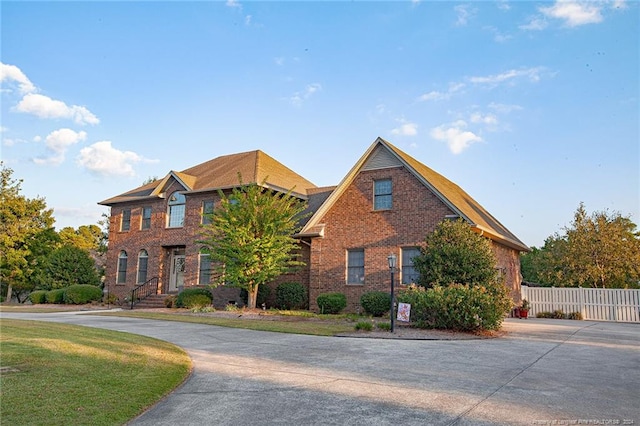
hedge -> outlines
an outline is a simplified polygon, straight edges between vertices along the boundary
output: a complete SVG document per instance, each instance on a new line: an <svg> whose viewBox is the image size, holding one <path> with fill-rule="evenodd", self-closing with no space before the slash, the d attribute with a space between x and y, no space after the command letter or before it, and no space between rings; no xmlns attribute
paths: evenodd
<svg viewBox="0 0 640 426"><path fill-rule="evenodd" d="M194 287L190 288L187 288L180 292L177 297L175 303L175 307L180 308L190 308L194 306L186 306L192 304L195 299L193 299L196 295L206 296L209 301L207 305L209 305L212 303L213 297L209 289L201 287Z"/></svg>
<svg viewBox="0 0 640 426"><path fill-rule="evenodd" d="M363 309L365 313L378 317L382 316L390 310L391 299L390 298L390 293L385 292L381 291L370 291L362 295L360 299L360 304Z"/></svg>
<svg viewBox="0 0 640 426"><path fill-rule="evenodd" d="M276 307L280 309L305 309L307 306L307 296L305 288L302 284L295 282L286 282L278 285L276 289Z"/></svg>
<svg viewBox="0 0 640 426"><path fill-rule="evenodd" d="M84 304L96 301L101 301L103 296L102 290L98 286L87 284L78 284L76 285L72 285L63 289L64 293L64 302L68 304Z"/></svg>
<svg viewBox="0 0 640 426"><path fill-rule="evenodd" d="M320 310L320 313L325 314L337 314L345 308L347 304L347 300L345 295L341 293L335 292L330 293L323 293L318 296L316 301Z"/></svg>
<svg viewBox="0 0 640 426"><path fill-rule="evenodd" d="M47 290L37 290L30 293L28 297L32 304L42 304L47 303Z"/></svg>

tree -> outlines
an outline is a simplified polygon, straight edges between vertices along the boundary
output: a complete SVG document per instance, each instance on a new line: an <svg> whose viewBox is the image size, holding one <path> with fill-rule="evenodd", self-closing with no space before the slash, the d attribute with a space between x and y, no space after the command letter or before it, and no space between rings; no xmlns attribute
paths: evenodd
<svg viewBox="0 0 640 426"><path fill-rule="evenodd" d="M13 170L0 163L0 282L7 286L7 301L11 300L14 284L17 288L23 284L28 283L26 277L28 270L28 258L32 253L33 246L37 244L39 233L52 229L54 222L53 211L46 208L46 204L43 198L30 199L20 194L22 180L13 180Z"/></svg>
<svg viewBox="0 0 640 426"><path fill-rule="evenodd" d="M71 245L67 245L59 248L49 255L44 269L46 280L38 287L48 290L63 288L72 285L80 284L99 285L100 281L94 262L87 251Z"/></svg>
<svg viewBox="0 0 640 426"><path fill-rule="evenodd" d="M549 237L541 249L523 256L524 264L523 275L525 279L550 285L574 287L581 286L605 288L638 288L640 281L640 233L636 231L636 226L629 218L618 213L610 213L606 211L597 211L589 215L586 210L583 203L580 203L570 227L564 227L565 234Z"/></svg>
<svg viewBox="0 0 640 426"><path fill-rule="evenodd" d="M292 237L299 228L299 222L306 205L289 193L283 194L268 190L257 184L244 185L240 181L240 186L234 189L228 197L220 191L221 204L211 215L211 224L203 225L201 235L203 239L199 242L203 247L203 252L209 254L215 274L218 278L215 284L225 284L246 290L248 294L248 308L255 308L257 295L259 286L271 281L278 276L304 264L296 258L295 253L298 248L298 241Z"/></svg>
<svg viewBox="0 0 640 426"><path fill-rule="evenodd" d="M65 245L71 245L88 252L93 251L100 251L105 237L99 226L91 224L93 225L82 225L76 230L72 227L67 227L63 228L59 231L59 235L64 246Z"/></svg>
<svg viewBox="0 0 640 426"><path fill-rule="evenodd" d="M424 287L429 288L436 286L447 286L451 284L466 284L470 286L494 284L498 278L498 272L496 268L496 259L491 247L489 240L472 231L469 225L461 219L454 221L446 220L439 223L435 230L425 238L426 245L421 250L419 255L413 259L414 265L419 274L418 284Z"/></svg>

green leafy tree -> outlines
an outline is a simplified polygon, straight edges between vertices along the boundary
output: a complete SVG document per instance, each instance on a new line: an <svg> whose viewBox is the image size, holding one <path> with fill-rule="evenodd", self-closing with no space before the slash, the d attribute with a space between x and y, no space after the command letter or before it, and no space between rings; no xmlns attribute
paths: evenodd
<svg viewBox="0 0 640 426"><path fill-rule="evenodd" d="M93 259L89 255L87 251L74 246L67 245L57 249L49 255L44 270L46 279L38 287L49 290L63 288L73 285L80 284L99 285L100 281Z"/></svg>
<svg viewBox="0 0 640 426"><path fill-rule="evenodd" d="M103 245L104 236L103 232L98 225L92 225L82 225L77 230L71 227L67 227L63 228L58 232L63 245L71 245L86 251L99 251Z"/></svg>
<svg viewBox="0 0 640 426"><path fill-rule="evenodd" d="M526 267L523 271L525 278L546 284L574 287L581 286L600 288L638 288L640 281L640 235L635 224L629 218L618 213L610 213L606 211L597 211L589 215L581 202L575 213L573 221L563 235L556 235L546 240L544 246L533 255L529 254L523 257Z"/></svg>
<svg viewBox="0 0 640 426"><path fill-rule="evenodd" d="M53 228L54 221L52 209L47 209L44 198L38 198L30 199L21 194L21 186L22 180L13 179L13 170L0 163L0 277L0 281L7 289L7 300L11 300L14 287L19 295L25 288L33 285L29 280L29 257L33 255L34 247L39 244L38 235Z"/></svg>
<svg viewBox="0 0 640 426"><path fill-rule="evenodd" d="M496 259L491 247L489 240L472 231L469 225L461 219L454 221L445 220L439 223L434 232L428 234L425 240L426 245L421 250L420 254L412 260L419 275L418 284L423 287L446 286L453 284L467 284L471 286L493 284L497 282L498 274L496 267Z"/></svg>
<svg viewBox="0 0 640 426"><path fill-rule="evenodd" d="M305 204L289 193L285 194L270 191L257 184L248 184L244 186L241 182L239 187L235 188L228 197L220 191L221 204L211 215L211 224L203 225L201 234L203 250L210 254L213 267L218 277L216 284L225 284L246 290L248 294L248 308L255 308L259 286L303 264L295 255L298 248L297 240L292 237L299 228L299 224Z"/></svg>

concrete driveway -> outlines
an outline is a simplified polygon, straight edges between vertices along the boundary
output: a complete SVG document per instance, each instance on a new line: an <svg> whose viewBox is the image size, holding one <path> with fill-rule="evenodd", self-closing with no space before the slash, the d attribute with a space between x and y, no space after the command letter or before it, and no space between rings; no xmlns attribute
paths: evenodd
<svg viewBox="0 0 640 426"><path fill-rule="evenodd" d="M532 319L526 320L508 319L505 324L508 336L496 339L447 341L370 339L308 336L253 331L184 323L100 316L84 313L19 314L1 313L1 317L61 322L129 332L162 339L183 347L193 359L194 371L191 377L175 392L129 424L136 425L269 425L273 424L354 425L487 425L640 424L640 324Z"/></svg>

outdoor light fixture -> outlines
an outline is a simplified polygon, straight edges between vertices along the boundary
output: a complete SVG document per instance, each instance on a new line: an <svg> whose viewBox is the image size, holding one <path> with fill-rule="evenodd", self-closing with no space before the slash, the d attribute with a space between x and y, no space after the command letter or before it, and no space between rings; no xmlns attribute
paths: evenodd
<svg viewBox="0 0 640 426"><path fill-rule="evenodd" d="M394 331L394 311L395 305L394 300L395 302L394 291L394 271L396 264L397 258L395 254L390 254L387 258L390 271L391 275L391 281L390 314L390 332L393 333Z"/></svg>

